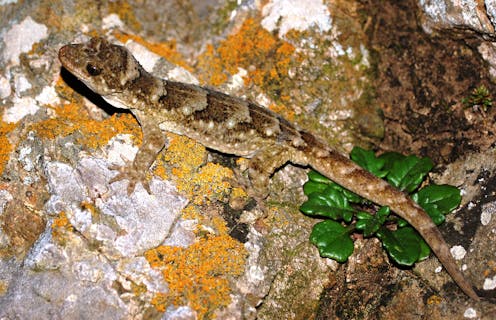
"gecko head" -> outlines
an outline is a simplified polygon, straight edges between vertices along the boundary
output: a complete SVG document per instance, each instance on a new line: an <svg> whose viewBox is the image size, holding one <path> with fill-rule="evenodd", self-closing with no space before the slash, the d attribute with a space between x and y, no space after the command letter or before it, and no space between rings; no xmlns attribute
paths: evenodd
<svg viewBox="0 0 496 320"><path fill-rule="evenodd" d="M81 44L70 44L62 47L59 51L59 59L64 67L95 92L105 97L123 92L128 84L140 76L142 68L129 51L122 46L112 44L103 38L95 37L89 41Z"/></svg>

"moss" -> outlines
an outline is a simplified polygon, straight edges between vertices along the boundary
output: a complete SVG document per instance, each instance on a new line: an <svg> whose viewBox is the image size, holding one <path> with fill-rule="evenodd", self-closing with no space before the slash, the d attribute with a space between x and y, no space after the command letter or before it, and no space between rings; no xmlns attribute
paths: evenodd
<svg viewBox="0 0 496 320"><path fill-rule="evenodd" d="M220 35L226 28L230 22L230 20L232 12L238 8L238 1L236 0L228 0L224 2L224 6L218 9L217 11L218 19L216 19L215 23L213 26L213 33L217 35Z"/></svg>

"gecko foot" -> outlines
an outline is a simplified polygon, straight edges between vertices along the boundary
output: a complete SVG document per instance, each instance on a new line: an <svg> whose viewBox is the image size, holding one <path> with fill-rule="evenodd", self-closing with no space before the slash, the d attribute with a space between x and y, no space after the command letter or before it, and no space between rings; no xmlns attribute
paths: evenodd
<svg viewBox="0 0 496 320"><path fill-rule="evenodd" d="M239 198L231 199L230 202L230 206L235 209L241 209L245 207L250 202L250 198L254 200L257 204L260 209L263 213L263 218L267 217L268 210L265 204L264 200L267 196L266 194L262 194L254 189L250 180L250 179L243 175L239 169L233 169L235 178L224 178L225 181L229 183L233 187L237 187L243 189L246 193L248 197L243 199Z"/></svg>
<svg viewBox="0 0 496 320"><path fill-rule="evenodd" d="M114 170L118 171L118 174L112 178L109 182L109 184L122 180L128 180L129 182L127 187L127 191L128 195L131 195L135 189L137 183L141 183L145 190L150 194L151 194L149 183L146 178L146 173L135 169L133 165L120 167L121 166L114 165L109 167L110 170Z"/></svg>

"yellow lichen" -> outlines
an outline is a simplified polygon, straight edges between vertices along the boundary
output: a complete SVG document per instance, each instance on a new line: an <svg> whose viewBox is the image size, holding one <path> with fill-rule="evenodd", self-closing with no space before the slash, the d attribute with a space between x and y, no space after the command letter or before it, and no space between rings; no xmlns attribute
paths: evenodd
<svg viewBox="0 0 496 320"><path fill-rule="evenodd" d="M163 160L173 167L173 174L181 178L189 175L204 163L206 156L206 148L197 142L184 136L172 134L168 134L170 143L167 149L163 154Z"/></svg>
<svg viewBox="0 0 496 320"><path fill-rule="evenodd" d="M169 146L157 158L154 173L165 180L172 178L173 179L179 178L180 179L190 177L197 168L203 164L206 157L206 151L205 147L191 139L186 137L170 133L167 134L169 141ZM173 177L169 177L171 173Z"/></svg>
<svg viewBox="0 0 496 320"><path fill-rule="evenodd" d="M437 295L433 295L428 298L427 303L429 305L438 305L442 302L442 298L439 296Z"/></svg>
<svg viewBox="0 0 496 320"><path fill-rule="evenodd" d="M117 14L121 20L125 22L129 26L136 30L141 30L142 26L138 20L135 16L132 6L130 5L128 1L118 0L113 1L108 1L108 8L109 12Z"/></svg>
<svg viewBox="0 0 496 320"><path fill-rule="evenodd" d="M58 216L58 217L54 219L51 226L53 239L59 242L63 243L68 232L72 232L73 228L65 212L61 211Z"/></svg>
<svg viewBox="0 0 496 320"><path fill-rule="evenodd" d="M129 114L115 114L102 120L96 120L90 117L89 113L83 105L82 99L73 96L73 92L67 89L65 85L57 85L57 89L60 94L71 101L68 103L56 106L46 106L54 111L54 116L46 120L41 121L31 125L31 129L37 132L42 138L53 139L66 136L77 132L81 133L81 137L77 139L77 142L90 148L95 149L104 146L115 134L124 133L130 134L137 139L137 144L141 139L141 129L133 116Z"/></svg>
<svg viewBox="0 0 496 320"><path fill-rule="evenodd" d="M197 312L198 319L211 318L213 310L229 305L230 299L230 288L228 278L242 274L246 257L246 251L243 245L227 235L228 228L223 220L218 217L213 219L213 224L216 234L208 233L186 248L180 247L160 246L146 252L145 256L152 267L160 269L169 286L169 292L156 294L151 302L159 311L165 311L168 305L173 304L177 306L182 305L188 305Z"/></svg>
<svg viewBox="0 0 496 320"><path fill-rule="evenodd" d="M95 205L94 203L86 201L83 201L81 204L81 209L90 213L92 218L94 219L99 218L100 214L99 210Z"/></svg>
<svg viewBox="0 0 496 320"><path fill-rule="evenodd" d="M207 163L205 166L201 167L199 171L195 174L191 180L191 183L196 186L194 191L195 195L194 203L201 204L210 200L215 199L223 195L228 193L230 189L230 184L224 179L229 179L233 177L233 173L230 169L214 163Z"/></svg>
<svg viewBox="0 0 496 320"><path fill-rule="evenodd" d="M243 68L249 72L245 79L246 84L254 83L264 88L268 84L279 83L282 78L286 77L292 60L295 49L291 44L274 36L262 27L258 21L254 19L246 19L239 30L222 41L216 51L212 46L208 47L199 59L198 67L202 76L201 80L213 85L218 85L224 82L227 78L224 71L232 75L237 73L239 68Z"/></svg>
<svg viewBox="0 0 496 320"><path fill-rule="evenodd" d="M142 283L140 284L136 284L135 282L131 282L131 290L136 297L142 296L148 292L147 287L146 285Z"/></svg>
<svg viewBox="0 0 496 320"><path fill-rule="evenodd" d="M231 193L231 198L235 199L238 198L247 198L248 196L248 195L244 189L239 187L234 187L236 188L232 188Z"/></svg>
<svg viewBox="0 0 496 320"><path fill-rule="evenodd" d="M13 148L7 136L15 127L15 124L11 123L7 123L2 121L0 121L0 175L4 170L6 165L10 157L10 154Z"/></svg>
<svg viewBox="0 0 496 320"><path fill-rule="evenodd" d="M295 117L295 111L288 108L285 105L281 104L273 104L269 106L269 109L279 114L283 114L287 120L292 121L294 121ZM282 97L281 96L281 100L283 100L286 98Z"/></svg>
<svg viewBox="0 0 496 320"><path fill-rule="evenodd" d="M0 280L0 296L4 296L7 292L8 288L8 282L4 280Z"/></svg>
<svg viewBox="0 0 496 320"><path fill-rule="evenodd" d="M152 52L160 56L165 58L172 63L180 66L186 69L191 71L192 69L186 62L182 56L177 50L177 44L175 40L170 41L162 43L152 43L145 40L139 36L120 32L114 32L114 36L122 42L126 43L129 39L142 45Z"/></svg>
<svg viewBox="0 0 496 320"><path fill-rule="evenodd" d="M228 80L228 76L224 69L224 65L216 51L213 45L209 44L206 47L206 48L202 54L198 59L198 68L200 69L199 78L201 82L216 86L220 85L224 83Z"/></svg>
<svg viewBox="0 0 496 320"><path fill-rule="evenodd" d="M188 204L182 211L182 218L186 220L196 220L200 218L201 216L196 205L194 205Z"/></svg>
<svg viewBox="0 0 496 320"><path fill-rule="evenodd" d="M206 157L206 150L204 146L191 139L184 136L169 134L170 140L170 145L158 158L156 167L154 173L165 179L169 178L173 179L178 189L182 193L195 204L206 204L215 199L220 199L230 191L230 184L224 180L233 177L233 171L220 165L211 163L204 164ZM166 167L170 167L171 178L169 177Z"/></svg>

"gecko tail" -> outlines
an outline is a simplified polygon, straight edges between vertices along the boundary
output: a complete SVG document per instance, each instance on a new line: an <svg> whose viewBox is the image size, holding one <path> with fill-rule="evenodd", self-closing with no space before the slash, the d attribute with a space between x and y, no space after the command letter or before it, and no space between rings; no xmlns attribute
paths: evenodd
<svg viewBox="0 0 496 320"><path fill-rule="evenodd" d="M474 290L471 283L467 280L461 272L453 257L452 257L448 246L439 230L429 217L428 222L423 222L421 226L414 226L429 245L443 266L453 279L467 296L477 301L481 300ZM421 212L427 215L422 209L421 211L417 211L417 215Z"/></svg>
<svg viewBox="0 0 496 320"><path fill-rule="evenodd" d="M404 219L418 231L430 247L450 275L460 288L471 298L475 300L480 300L469 281L464 277L451 254L449 248L442 235L427 213L407 195L359 166L343 155L336 151L328 149L325 155L319 154L315 154L309 165L335 182L359 195L380 205L384 206L388 206L397 214Z"/></svg>

